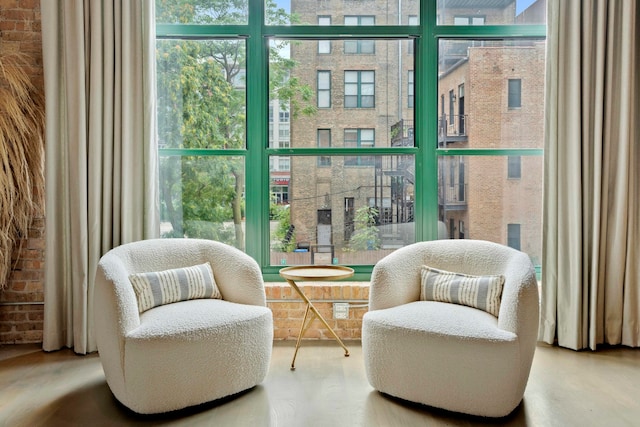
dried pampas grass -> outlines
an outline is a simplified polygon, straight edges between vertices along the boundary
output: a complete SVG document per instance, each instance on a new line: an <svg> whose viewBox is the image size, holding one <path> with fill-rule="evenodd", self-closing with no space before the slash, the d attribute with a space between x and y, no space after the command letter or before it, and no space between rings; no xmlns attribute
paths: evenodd
<svg viewBox="0 0 640 427"><path fill-rule="evenodd" d="M0 289L4 288L12 269L11 257L14 250L27 235L33 216L43 214L44 200L44 181L43 170L44 148L44 97L40 90L33 85L27 72L29 66L28 57L19 53L0 53Z"/></svg>

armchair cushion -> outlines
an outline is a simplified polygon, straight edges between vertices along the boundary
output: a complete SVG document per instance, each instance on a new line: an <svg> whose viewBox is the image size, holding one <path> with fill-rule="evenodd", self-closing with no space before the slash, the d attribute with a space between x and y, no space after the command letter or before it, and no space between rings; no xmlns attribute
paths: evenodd
<svg viewBox="0 0 640 427"><path fill-rule="evenodd" d="M137 273L129 275L137 300L139 313L161 305L194 299L209 298L220 299L222 297L214 278L210 263L207 262L199 265L156 272Z"/></svg>
<svg viewBox="0 0 640 427"><path fill-rule="evenodd" d="M464 305L482 310L498 317L502 291L505 279L503 275L484 275L478 276L452 272L434 268L424 265L421 271L421 284L420 301L432 301L445 302Z"/></svg>

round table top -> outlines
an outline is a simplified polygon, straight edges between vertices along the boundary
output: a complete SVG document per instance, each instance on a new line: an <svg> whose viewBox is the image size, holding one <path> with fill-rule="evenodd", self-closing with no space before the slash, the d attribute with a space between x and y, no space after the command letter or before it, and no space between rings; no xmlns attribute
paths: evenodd
<svg viewBox="0 0 640 427"><path fill-rule="evenodd" d="M351 267L332 265L301 265L282 268L279 272L282 277L289 280L308 281L312 281L337 280L347 278L353 276L354 271Z"/></svg>

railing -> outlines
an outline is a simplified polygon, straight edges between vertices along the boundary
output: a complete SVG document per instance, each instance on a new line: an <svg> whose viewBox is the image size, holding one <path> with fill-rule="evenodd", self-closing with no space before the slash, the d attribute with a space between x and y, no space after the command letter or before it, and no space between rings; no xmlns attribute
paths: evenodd
<svg viewBox="0 0 640 427"><path fill-rule="evenodd" d="M404 119L397 122L391 126L391 147L399 147L414 146L414 130L413 121L405 120Z"/></svg>
<svg viewBox="0 0 640 427"><path fill-rule="evenodd" d="M468 115L441 115L439 122L439 135L440 141L447 137L458 137L467 136L468 124Z"/></svg>
<svg viewBox="0 0 640 427"><path fill-rule="evenodd" d="M440 186L439 191L440 204L455 205L466 204L467 202L466 195L467 197L467 184L454 184L453 186L446 184Z"/></svg>
<svg viewBox="0 0 640 427"><path fill-rule="evenodd" d="M439 137L440 141L446 140L447 137L466 137L468 130L468 115L465 114L459 115L441 115L439 121ZM414 126L413 121L405 120L400 120L391 126L391 147L414 146Z"/></svg>

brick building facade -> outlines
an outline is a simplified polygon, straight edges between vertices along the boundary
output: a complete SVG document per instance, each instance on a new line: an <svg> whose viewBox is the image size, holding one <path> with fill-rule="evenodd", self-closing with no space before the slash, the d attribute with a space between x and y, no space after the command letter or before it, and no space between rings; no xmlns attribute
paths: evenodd
<svg viewBox="0 0 640 427"><path fill-rule="evenodd" d="M466 46L467 55L441 75L439 82L440 116L439 146L447 148L496 149L543 148L544 58L545 42L523 41L513 46L477 41ZM450 156L440 158L440 219L447 225L450 238L483 239L517 247L530 255L537 265L541 258L542 183L542 156Z"/></svg>

